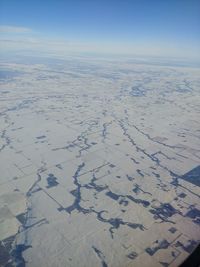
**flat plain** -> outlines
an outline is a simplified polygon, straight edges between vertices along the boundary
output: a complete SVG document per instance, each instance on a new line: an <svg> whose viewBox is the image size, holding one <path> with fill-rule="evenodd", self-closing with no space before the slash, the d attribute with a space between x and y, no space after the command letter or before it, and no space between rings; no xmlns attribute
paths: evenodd
<svg viewBox="0 0 200 267"><path fill-rule="evenodd" d="M71 58L64 60L47 60L43 63L21 63L1 62L0 67L1 71L0 104L0 266L55 267L139 267L178 266L194 249L200 242L200 104L200 69L191 67L118 60L107 60L80 58Z"/></svg>

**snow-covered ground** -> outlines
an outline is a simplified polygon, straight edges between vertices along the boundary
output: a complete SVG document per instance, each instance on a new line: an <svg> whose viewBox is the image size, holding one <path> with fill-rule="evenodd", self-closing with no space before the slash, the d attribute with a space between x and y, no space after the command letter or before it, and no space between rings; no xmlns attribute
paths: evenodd
<svg viewBox="0 0 200 267"><path fill-rule="evenodd" d="M47 267L132 267L178 266L190 254L200 241L200 126L199 122L200 112L200 70L192 68L136 63L129 61L81 59L58 60L43 64L1 63L0 110L0 244L1 255L0 266L10 262L10 266Z"/></svg>

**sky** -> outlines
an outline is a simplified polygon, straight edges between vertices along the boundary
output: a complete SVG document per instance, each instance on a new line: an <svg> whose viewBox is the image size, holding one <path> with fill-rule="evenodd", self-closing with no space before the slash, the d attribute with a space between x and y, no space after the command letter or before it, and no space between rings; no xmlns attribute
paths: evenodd
<svg viewBox="0 0 200 267"><path fill-rule="evenodd" d="M189 58L194 59L200 59L200 0L0 0L0 48L6 52L13 51L29 52L31 51L67 54L74 52L124 54Z"/></svg>

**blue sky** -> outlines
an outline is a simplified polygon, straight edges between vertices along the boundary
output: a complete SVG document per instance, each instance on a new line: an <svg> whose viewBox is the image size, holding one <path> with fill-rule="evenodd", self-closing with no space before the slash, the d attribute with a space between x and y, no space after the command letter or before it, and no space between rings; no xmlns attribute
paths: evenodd
<svg viewBox="0 0 200 267"><path fill-rule="evenodd" d="M102 0L15 0L0 0L0 24L1 38L4 43L10 41L8 47L19 49L20 47L26 49L44 49L45 45L49 51L53 47L61 51L80 51L125 53L150 55L175 56L182 57L187 56L192 58L199 57L200 37L200 0Z"/></svg>

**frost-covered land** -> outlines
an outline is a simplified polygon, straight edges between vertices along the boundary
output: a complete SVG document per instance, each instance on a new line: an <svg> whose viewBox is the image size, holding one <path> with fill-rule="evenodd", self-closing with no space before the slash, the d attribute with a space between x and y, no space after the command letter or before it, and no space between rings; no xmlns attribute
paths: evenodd
<svg viewBox="0 0 200 267"><path fill-rule="evenodd" d="M0 241L0 266L5 266L10 261L10 266L47 267L127 267L137 267L178 266L196 247L200 239L200 127L199 122L200 114L200 73L199 69L158 64L154 65L141 63L74 58L66 60L55 60L29 64L1 62L0 113Z"/></svg>

